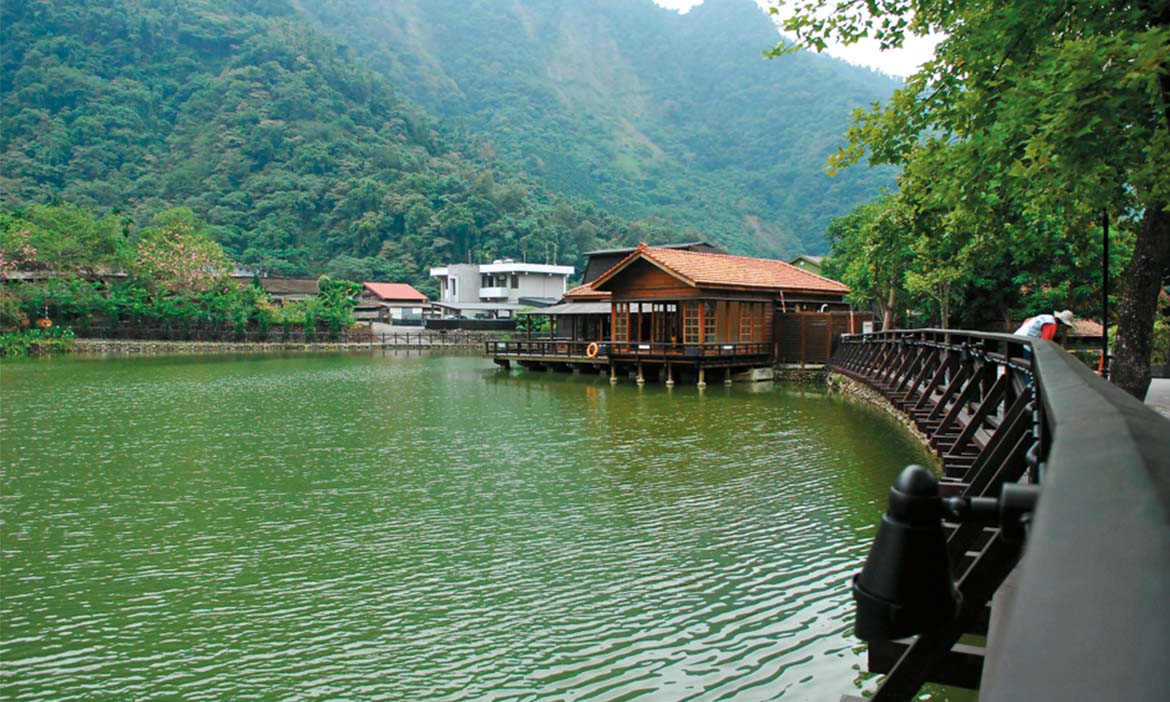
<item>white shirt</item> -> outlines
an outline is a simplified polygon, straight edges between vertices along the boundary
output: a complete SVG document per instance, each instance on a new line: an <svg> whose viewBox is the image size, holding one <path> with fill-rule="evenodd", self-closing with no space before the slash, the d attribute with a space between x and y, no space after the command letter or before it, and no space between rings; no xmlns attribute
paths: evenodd
<svg viewBox="0 0 1170 702"><path fill-rule="evenodd" d="M1047 324L1057 324L1059 321L1056 317L1050 314L1041 314L1026 320L1013 334L1021 336L1040 338L1042 327Z"/></svg>

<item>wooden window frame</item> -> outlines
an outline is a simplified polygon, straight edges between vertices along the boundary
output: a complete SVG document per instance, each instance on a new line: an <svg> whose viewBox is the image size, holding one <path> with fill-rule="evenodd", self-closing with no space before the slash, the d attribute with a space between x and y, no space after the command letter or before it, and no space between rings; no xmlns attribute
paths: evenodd
<svg viewBox="0 0 1170 702"><path fill-rule="evenodd" d="M755 327L754 323L756 312L757 303L741 302L740 305L739 328L738 340L742 343L747 343L755 341L754 334Z"/></svg>
<svg viewBox="0 0 1170 702"><path fill-rule="evenodd" d="M629 303L613 303L613 310L612 339L615 343L629 341Z"/></svg>
<svg viewBox="0 0 1170 702"><path fill-rule="evenodd" d="M683 344L695 344L700 343L700 303L696 302L687 302L683 304Z"/></svg>
<svg viewBox="0 0 1170 702"><path fill-rule="evenodd" d="M713 301L711 302L701 302L702 310L700 317L702 320L701 343L716 343L718 340L718 304Z"/></svg>

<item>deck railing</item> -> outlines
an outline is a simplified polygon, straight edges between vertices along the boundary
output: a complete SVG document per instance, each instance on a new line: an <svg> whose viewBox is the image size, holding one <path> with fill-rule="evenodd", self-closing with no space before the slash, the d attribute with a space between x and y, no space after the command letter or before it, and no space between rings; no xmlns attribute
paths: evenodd
<svg viewBox="0 0 1170 702"><path fill-rule="evenodd" d="M545 357L582 358L587 357L588 348L591 342L587 341L564 339L528 339L524 340L498 340L485 343L485 354L500 357L514 356L531 357Z"/></svg>
<svg viewBox="0 0 1170 702"><path fill-rule="evenodd" d="M870 670L888 673L872 700L911 700L926 681L981 688L980 700L1154 699L1169 689L1170 613L1170 422L1104 381L1054 343L1020 337L939 330L911 330L844 337L829 367L877 390L922 431L942 460L945 490L970 497L995 497L1006 482L1039 482L1041 491L1023 552L999 528L949 524L948 550L962 602L956 617L940 629L909 640L870 644ZM987 603L1014 569L1014 597L998 599L990 627ZM986 647L958 642L965 635L989 636Z"/></svg>
<svg viewBox="0 0 1170 702"><path fill-rule="evenodd" d="M667 342L594 342L582 340L556 339L489 341L485 346L485 354L500 357L516 356L533 357L563 357L588 358L589 348L593 343L597 343L597 358L603 360L689 360L739 358L754 360L770 357L772 345L768 342L752 342L687 344Z"/></svg>

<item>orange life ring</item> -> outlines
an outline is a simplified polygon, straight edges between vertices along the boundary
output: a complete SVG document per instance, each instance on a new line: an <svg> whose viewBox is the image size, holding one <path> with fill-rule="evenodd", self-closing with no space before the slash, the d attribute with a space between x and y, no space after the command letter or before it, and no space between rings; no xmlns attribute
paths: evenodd
<svg viewBox="0 0 1170 702"><path fill-rule="evenodd" d="M586 348L586 356L591 359L596 358L599 352L599 346L597 342L591 342Z"/></svg>
<svg viewBox="0 0 1170 702"><path fill-rule="evenodd" d="M38 319L37 324L42 329L46 329L51 328L53 324L51 320L46 317Z"/></svg>

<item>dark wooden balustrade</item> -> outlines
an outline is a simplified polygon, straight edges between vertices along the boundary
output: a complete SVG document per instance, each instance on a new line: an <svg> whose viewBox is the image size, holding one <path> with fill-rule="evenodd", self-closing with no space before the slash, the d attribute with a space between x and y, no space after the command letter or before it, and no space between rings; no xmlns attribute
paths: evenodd
<svg viewBox="0 0 1170 702"><path fill-rule="evenodd" d="M662 342L603 342L598 343L598 353L595 360L600 363L611 361L669 361L678 363L707 362L766 363L770 358L771 342L741 342L689 344ZM563 339L531 339L525 340L492 341L485 344L485 354L497 358L526 358L555 360L586 359L591 341Z"/></svg>
<svg viewBox="0 0 1170 702"><path fill-rule="evenodd" d="M887 673L872 700L912 700L927 681L981 689L981 700L1156 699L1170 688L1170 668L1164 661L1170 646L1170 486L1170 422L1096 376L1054 343L1012 336L937 330L910 330L844 337L829 367L876 390L923 433L942 462L944 494L997 498L1005 482L1039 482L1042 494L1023 548L997 527L947 524L952 575L963 598L957 618L937 631L902 641L871 643L870 671ZM1014 570L1013 584L996 603L996 626L989 633L990 601Z"/></svg>

